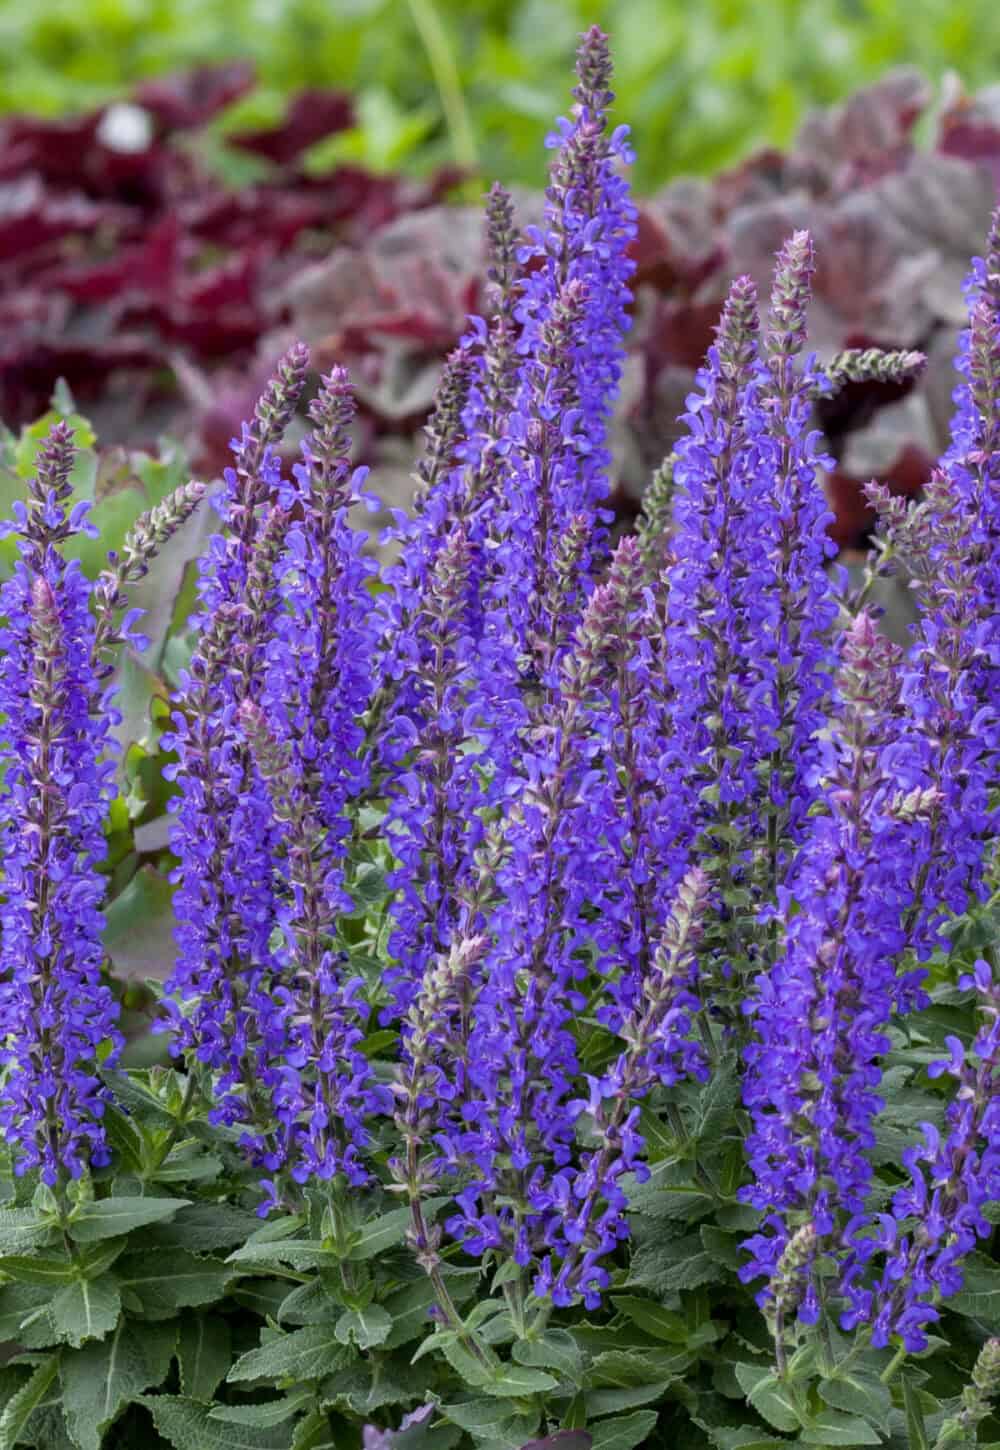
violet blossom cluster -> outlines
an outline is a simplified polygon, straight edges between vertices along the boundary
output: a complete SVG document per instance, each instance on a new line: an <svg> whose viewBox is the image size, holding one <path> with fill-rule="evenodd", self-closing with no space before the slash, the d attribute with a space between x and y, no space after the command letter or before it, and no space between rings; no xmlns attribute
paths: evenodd
<svg viewBox="0 0 1000 1450"><path fill-rule="evenodd" d="M119 1009L102 977L104 818L113 789L114 760L110 757L110 728L117 719L101 682L90 585L77 562L66 562L62 547L79 533L94 533L87 504L72 504L73 436L67 424L55 426L39 454L26 501L14 504L15 521L6 531L17 539L19 557L0 594L0 720L0 759L4 768L0 799L0 841L3 855L2 968L0 975L0 1122L19 1174L36 1167L49 1187L111 1159L103 1125L104 1095L97 1062L114 1060L123 1043L116 1024Z"/></svg>
<svg viewBox="0 0 1000 1450"><path fill-rule="evenodd" d="M635 233L626 133L609 125L611 67L604 36L582 37L572 118L559 123L543 224L519 238L509 196L495 187L486 206L494 309L470 327L444 370L418 471L416 506L389 530L399 557L380 571L355 520L369 499L365 471L351 462L351 380L335 367L308 404L310 431L290 469L280 446L307 388L308 353L292 347L237 440L217 505L223 523L200 559L194 652L176 693L170 734L177 955L161 1024L261 1184L261 1213L380 1184L409 1206L409 1246L433 1280L438 1315L455 1325L441 1263L445 1250L504 1261L504 1293L515 1326L532 1294L552 1308L601 1303L628 1230L628 1186L647 1177L643 1116L709 1074L720 1044L743 1052L748 1204L760 1214L742 1277L758 1284L780 1359L792 1315L809 1324L839 1295L846 1322L917 1347L983 1226L982 1205L996 1190L992 1147L997 992L980 967L974 981L993 1016L967 1064L956 1046L948 1070L959 1085L943 1139L931 1132L904 1157L912 1179L880 1218L872 1215L872 1145L895 1023L925 1004L921 964L947 935L949 917L983 894L994 822L1000 652L1000 322L995 248L973 272L952 446L922 502L909 512L883 498L882 557L902 557L914 574L920 617L907 650L890 645L832 565L814 399L860 369L913 371L913 354L820 365L804 349L814 250L804 231L783 246L764 318L750 279L735 280L639 538L608 539L609 412L620 378ZM106 1160L96 1054L116 1045L111 998L100 982L101 818L110 792L106 652L131 633L125 595L166 523L153 517L92 593L58 548L86 519L68 511L68 444L56 435L16 524L22 558L3 595L5 974L0 985L1 1119L20 1163L52 1181ZM171 505L178 520L201 496L193 487ZM441 1193L452 1203L434 1222L426 1200ZM589 1033L603 1046L598 1069L582 1047Z"/></svg>
<svg viewBox="0 0 1000 1450"><path fill-rule="evenodd" d="M238 1128L242 1145L264 1176L266 1212L290 1185L341 1173L357 1185L369 1176L358 1155L369 1143L366 1116L389 1103L357 1048L370 1010L332 942L332 923L352 903L343 881L355 800L366 782L360 718L372 699L374 638L363 534L349 526L348 512L363 499L364 472L350 465L348 428L354 411L350 389L340 369L325 378L309 410L313 427L288 480L276 450L304 384L308 354L298 346L287 355L239 441L220 507L229 532L214 536L201 563L199 590L204 608L199 644L183 678L169 743L177 754L174 849L180 861L176 900L178 958L164 998L174 1053L187 1052L213 1074L213 1120Z"/></svg>
<svg viewBox="0 0 1000 1450"><path fill-rule="evenodd" d="M774 1303L781 1259L795 1235L809 1228L812 1260L799 1266L798 1317L809 1323L821 1312L815 1260L825 1256L840 1272L849 1303L846 1324L868 1323L880 1343L894 1330L916 1346L932 1313L927 1276L916 1275L914 1293L878 1294L864 1286L863 1267L899 1230L888 1218L874 1238L868 1200L880 1083L894 1019L926 1004L918 963L947 937L948 919L984 893L990 843L996 834L994 795L997 770L997 635L992 597L1000 538L995 531L1000 319L989 303L982 264L976 264L969 331L963 341L954 442L920 504L908 512L873 489L883 513L883 557L900 556L913 572L920 611L910 647L896 656L861 614L845 636L839 696L818 774L821 809L796 857L784 896L784 951L759 980L747 1005L756 1029L746 1053L745 1101L754 1118L747 1152L756 1180L745 1196L764 1214L762 1230L748 1241L744 1278L765 1277L760 1303ZM961 1259L973 1242L943 1216L935 1230Z"/></svg>

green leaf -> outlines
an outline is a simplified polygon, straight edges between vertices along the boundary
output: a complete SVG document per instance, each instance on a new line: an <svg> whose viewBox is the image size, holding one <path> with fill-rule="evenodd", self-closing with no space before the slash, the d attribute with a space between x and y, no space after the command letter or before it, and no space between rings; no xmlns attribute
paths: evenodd
<svg viewBox="0 0 1000 1450"><path fill-rule="evenodd" d="M353 1261L364 1261L382 1253L402 1242L410 1222L410 1211L407 1207L393 1210L363 1225L360 1230L360 1236L352 1245L347 1258Z"/></svg>
<svg viewBox="0 0 1000 1450"><path fill-rule="evenodd" d="M197 1182L210 1182L219 1176L223 1168L222 1160L215 1154L206 1151L200 1143L193 1141L180 1142L173 1147L166 1158L148 1177L148 1181L164 1185L176 1183L187 1185Z"/></svg>
<svg viewBox="0 0 1000 1450"><path fill-rule="evenodd" d="M801 1427L801 1420L794 1402L787 1388L768 1368L744 1363L734 1366L737 1379L753 1408L775 1428L784 1432L795 1432Z"/></svg>
<svg viewBox="0 0 1000 1450"><path fill-rule="evenodd" d="M296 1425L291 1450L338 1450L327 1414L317 1409L312 1411Z"/></svg>
<svg viewBox="0 0 1000 1450"><path fill-rule="evenodd" d="M142 1240L148 1248L182 1248L194 1253L205 1253L243 1242L251 1231L259 1226L259 1219L253 1214L224 1203L194 1203L180 1211L173 1220L156 1225Z"/></svg>
<svg viewBox="0 0 1000 1450"><path fill-rule="evenodd" d="M268 1267L286 1265L298 1271L305 1271L326 1267L336 1267L341 1261L341 1257L319 1240L292 1239L285 1241L249 1242L237 1249L228 1256L227 1262Z"/></svg>
<svg viewBox="0 0 1000 1450"><path fill-rule="evenodd" d="M442 1405L441 1412L450 1421L469 1433L479 1437L492 1432L497 1434L511 1418L511 1408L496 1398L478 1397Z"/></svg>
<svg viewBox="0 0 1000 1450"><path fill-rule="evenodd" d="M231 1362L231 1332L228 1320L219 1314L203 1313L187 1310L181 1317L177 1353L180 1375L180 1387L184 1395L197 1400L209 1401L228 1372Z"/></svg>
<svg viewBox="0 0 1000 1450"><path fill-rule="evenodd" d="M629 1388L592 1390L587 1392L585 1398L585 1407L588 1420L600 1419L605 1416L619 1414L662 1399L672 1382L668 1380L650 1384L644 1384Z"/></svg>
<svg viewBox="0 0 1000 1450"><path fill-rule="evenodd" d="M60 1290L52 1299L51 1313L59 1337L73 1347L78 1347L88 1340L102 1339L116 1327L121 1310L121 1295L117 1284L110 1276L91 1280L80 1280Z"/></svg>
<svg viewBox="0 0 1000 1450"><path fill-rule="evenodd" d="M757 1427L742 1426L736 1428L720 1427L711 1430L713 1440L720 1450L786 1450L790 1442L786 1439L771 1436Z"/></svg>
<svg viewBox="0 0 1000 1450"><path fill-rule="evenodd" d="M184 1251L157 1251L149 1253L133 1253L122 1259L116 1269L119 1286L137 1299L145 1316L152 1319L171 1317L180 1308L198 1306L212 1302L222 1297L232 1277L232 1272L227 1265L217 1260L200 1258Z"/></svg>
<svg viewBox="0 0 1000 1450"><path fill-rule="evenodd" d="M656 1426L658 1416L655 1411L642 1410L621 1418L603 1421L591 1428L592 1450L631 1450L644 1444Z"/></svg>
<svg viewBox="0 0 1000 1450"><path fill-rule="evenodd" d="M742 1095L742 1081L738 1060L729 1056L717 1064L709 1080L700 1092L691 1135L699 1140L706 1139L713 1143L732 1125L735 1111Z"/></svg>
<svg viewBox="0 0 1000 1450"><path fill-rule="evenodd" d="M58 1257L37 1255L24 1256L8 1255L0 1259L0 1272L22 1283L44 1285L52 1288L71 1282L76 1276L77 1268L73 1260L67 1255Z"/></svg>
<svg viewBox="0 0 1000 1450"><path fill-rule="evenodd" d="M699 1233L692 1233L677 1239L664 1241L658 1240L640 1245L633 1256L628 1279L628 1286L646 1288L660 1297L684 1289L693 1289L725 1279L727 1271L714 1255L705 1250Z"/></svg>
<svg viewBox="0 0 1000 1450"><path fill-rule="evenodd" d="M857 1416L846 1416L832 1410L824 1412L812 1421L801 1437L803 1443L823 1447L879 1445L883 1439L866 1420Z"/></svg>
<svg viewBox="0 0 1000 1450"><path fill-rule="evenodd" d="M177 1450L291 1450L292 1429L289 1424L265 1429L224 1423L211 1419L211 1407L182 1396L143 1396L140 1401L150 1412L157 1430Z"/></svg>
<svg viewBox="0 0 1000 1450"><path fill-rule="evenodd" d="M274 1334L259 1346L240 1357L227 1376L228 1382L233 1383L261 1378L276 1381L288 1377L298 1380L311 1380L335 1373L351 1364L356 1352L339 1341L332 1325L310 1325L286 1334Z"/></svg>
<svg viewBox="0 0 1000 1450"><path fill-rule="evenodd" d="M353 1343L363 1350L370 1349L385 1342L392 1328L391 1317L384 1307L373 1304L363 1309L349 1310L340 1316L335 1327L336 1338L343 1344Z"/></svg>
<svg viewBox="0 0 1000 1450"><path fill-rule="evenodd" d="M63 1354L61 1369L64 1411L69 1429L79 1450L100 1450L104 1433L136 1396L162 1382L168 1370L173 1353L177 1333L175 1324L138 1324L122 1319L112 1335L100 1343L91 1342L77 1352Z"/></svg>
<svg viewBox="0 0 1000 1450"><path fill-rule="evenodd" d="M37 1349L54 1345L58 1338L50 1311L51 1289L46 1286L18 1283L0 1285L0 1343L15 1339L24 1349Z"/></svg>
<svg viewBox="0 0 1000 1450"><path fill-rule="evenodd" d="M682 1316L671 1312L652 1300L628 1296L612 1296L613 1305L648 1334L671 1343L682 1345L686 1343L690 1328Z"/></svg>
<svg viewBox="0 0 1000 1450"><path fill-rule="evenodd" d="M148 864L137 871L128 884L107 907L104 942L118 979L143 981L151 978L161 980L168 974L177 951L174 937L173 888L168 880ZM142 695L142 708L134 713L148 723L148 700L150 691L161 687L159 681L147 674L140 677L148 684ZM129 733L133 738L139 733L134 722ZM133 673L140 667L132 664Z"/></svg>
<svg viewBox="0 0 1000 1450"><path fill-rule="evenodd" d="M949 1299L948 1305L949 1309L962 1315L985 1319L994 1324L1000 1315L1000 1266L980 1252L974 1252L965 1260L964 1287Z"/></svg>
<svg viewBox="0 0 1000 1450"><path fill-rule="evenodd" d="M502 1367L501 1376L482 1385L483 1392L494 1397L509 1398L546 1392L557 1388L559 1381L550 1374L542 1370L514 1364L507 1364Z"/></svg>
<svg viewBox="0 0 1000 1450"><path fill-rule="evenodd" d="M691 1356L685 1352L651 1349L613 1350L597 1355L588 1370L588 1379L592 1386L631 1389L670 1381L684 1374L691 1363Z"/></svg>
<svg viewBox="0 0 1000 1450"><path fill-rule="evenodd" d="M303 1389L291 1395L270 1401L236 1405L214 1405L209 1413L213 1421L264 1428L282 1425L313 1400L313 1392L309 1389Z"/></svg>
<svg viewBox="0 0 1000 1450"><path fill-rule="evenodd" d="M107 1199L90 1201L68 1227L69 1235L78 1242L91 1242L128 1234L134 1230L171 1217L190 1202L184 1199L147 1197L112 1197Z"/></svg>
<svg viewBox="0 0 1000 1450"><path fill-rule="evenodd" d="M583 1367L582 1351L569 1330L550 1329L539 1339L517 1340L512 1347L512 1356L519 1364L555 1370L562 1380L575 1384L580 1384Z"/></svg>
<svg viewBox="0 0 1000 1450"><path fill-rule="evenodd" d="M282 1301L277 1317L279 1324L297 1327L309 1324L327 1323L341 1308L340 1302L332 1297L322 1276L316 1276L293 1288Z"/></svg>
<svg viewBox="0 0 1000 1450"><path fill-rule="evenodd" d="M876 1374L867 1376L857 1372L849 1372L845 1375L820 1382L818 1388L821 1398L831 1407L852 1414L870 1418L877 1424L885 1424L892 1407L892 1396L887 1386L881 1383Z"/></svg>
<svg viewBox="0 0 1000 1450"><path fill-rule="evenodd" d="M54 1227L45 1221L34 1209L28 1208L0 1209L0 1254L20 1255L44 1244L53 1237Z"/></svg>
<svg viewBox="0 0 1000 1450"><path fill-rule="evenodd" d="M911 1376L904 1375L901 1380L903 1392L905 1416L909 1450L930 1450L930 1443L925 1426L924 1416L918 1392Z"/></svg>
<svg viewBox="0 0 1000 1450"><path fill-rule="evenodd" d="M30 1378L9 1400L0 1416L0 1450L13 1450L32 1415L45 1399L59 1372L60 1358L58 1354L49 1356L36 1367Z"/></svg>

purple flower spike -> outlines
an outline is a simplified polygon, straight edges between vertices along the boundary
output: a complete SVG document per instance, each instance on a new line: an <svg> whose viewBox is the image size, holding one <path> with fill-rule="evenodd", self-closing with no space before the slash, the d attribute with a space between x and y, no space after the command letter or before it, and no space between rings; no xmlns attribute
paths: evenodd
<svg viewBox="0 0 1000 1450"><path fill-rule="evenodd" d="M40 452L27 503L14 530L21 556L0 594L0 719L0 760L3 766L0 825L5 877L2 916L3 969L0 984L0 1060L5 1070L0 1096L0 1122L19 1174L35 1168L50 1187L110 1161L103 1125L104 1101L96 1063L114 1061L123 1042L115 1025L119 1008L101 979L104 879L98 869L105 853L104 818L114 788L109 729L119 719L101 685L95 653L95 623L90 607L91 588L77 564L64 561L60 547L84 526L77 515L68 513L73 446L69 427L56 425Z"/></svg>

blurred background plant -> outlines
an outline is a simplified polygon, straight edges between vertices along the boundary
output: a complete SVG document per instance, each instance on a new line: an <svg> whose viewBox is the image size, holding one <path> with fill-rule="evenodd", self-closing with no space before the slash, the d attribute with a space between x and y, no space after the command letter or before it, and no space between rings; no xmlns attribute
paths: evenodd
<svg viewBox="0 0 1000 1450"><path fill-rule="evenodd" d="M695 7L668 0L336 0L54 0L37 7L6 0L0 11L0 109L54 115L104 103L140 79L195 65L244 59L255 63L262 85L222 122L222 129L274 124L290 95L307 86L346 87L356 96L358 125L310 158L315 166L348 159L379 168L433 169L444 161L478 165L487 176L536 184L538 132L564 104L563 72L579 31L596 20L615 40L618 104L643 139L635 179L643 191L679 173L710 173L760 143L787 144L807 107L834 102L895 64L914 63L935 81L953 67L971 88L995 80L1000 56L1000 13L992 0L916 0L904 6L893 0L706 0Z"/></svg>

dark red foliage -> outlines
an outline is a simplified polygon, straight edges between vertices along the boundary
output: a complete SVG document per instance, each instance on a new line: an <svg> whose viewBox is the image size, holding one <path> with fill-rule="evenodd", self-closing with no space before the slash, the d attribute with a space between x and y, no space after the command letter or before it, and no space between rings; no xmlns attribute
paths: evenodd
<svg viewBox="0 0 1000 1450"><path fill-rule="evenodd" d="M361 447L397 503L405 500L416 433L431 401L441 361L483 299L482 210L443 204L458 175L444 170L425 184L342 165L323 177L303 172L302 153L316 141L352 123L351 101L340 93L309 90L293 100L281 125L230 137L230 144L259 159L267 174L240 188L223 186L198 160L189 136L253 85L246 66L229 66L143 83L128 103L69 120L10 119L0 126L0 414L12 425L39 414L62 374L109 440L148 445L164 429L186 436L201 470L214 473L227 461L227 445L275 357L295 335L309 340L318 369L338 361L350 367L359 396ZM964 316L960 282L984 237L1000 185L1000 113L992 96L947 96L930 146L917 148L912 132L930 97L920 75L902 70L806 121L788 153L766 148L712 179L676 181L640 205L635 313L615 434L616 502L623 516L636 510L643 483L677 436L676 421L734 275L749 272L765 292L777 248L794 228L810 228L819 260L810 324L810 341L824 360L848 345L919 348L929 355L928 371L915 385L852 385L816 411L836 466L828 482L838 543L860 545L871 522L859 486L875 475L903 494L917 492L943 443L951 408L953 337ZM540 218L540 194L517 197L521 224Z"/></svg>
<svg viewBox="0 0 1000 1450"><path fill-rule="evenodd" d="M181 137L203 126L253 86L253 72L244 64L198 70L142 83L127 102L68 119L9 118L0 124L0 416L13 427L43 412L58 376L64 376L109 440L150 443L164 427L188 431L197 382L224 360L230 369L253 369L261 341L288 320L287 282L334 246L364 239L404 212L436 203L453 183L455 173L443 172L426 184L371 174L350 165L318 177L301 171L301 154L316 141L353 123L351 100L340 92L308 90L292 101L283 123L269 130L235 135L232 144L261 158L266 177L242 188L224 186Z"/></svg>

